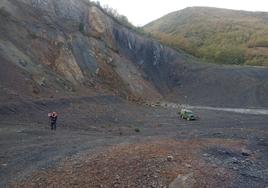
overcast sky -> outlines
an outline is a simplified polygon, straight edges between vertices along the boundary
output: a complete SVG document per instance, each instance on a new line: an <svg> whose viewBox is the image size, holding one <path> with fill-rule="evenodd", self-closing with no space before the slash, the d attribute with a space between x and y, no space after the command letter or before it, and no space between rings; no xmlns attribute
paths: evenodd
<svg viewBox="0 0 268 188"><path fill-rule="evenodd" d="M268 12L268 0L160 0L103 0L98 1L103 5L108 5L113 8L117 10L121 14L127 16L130 22L138 26L142 26L164 15L173 11L179 10L191 6L206 6L213 7L234 9L239 10L262 11Z"/></svg>

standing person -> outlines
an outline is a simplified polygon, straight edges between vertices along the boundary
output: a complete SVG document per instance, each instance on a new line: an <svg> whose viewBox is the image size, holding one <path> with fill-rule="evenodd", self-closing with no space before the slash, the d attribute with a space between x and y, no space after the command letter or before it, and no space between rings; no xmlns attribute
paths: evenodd
<svg viewBox="0 0 268 188"><path fill-rule="evenodd" d="M52 130L56 130L56 124L58 116L59 115L55 112L51 112L53 113L49 113L48 116L50 120L51 131Z"/></svg>

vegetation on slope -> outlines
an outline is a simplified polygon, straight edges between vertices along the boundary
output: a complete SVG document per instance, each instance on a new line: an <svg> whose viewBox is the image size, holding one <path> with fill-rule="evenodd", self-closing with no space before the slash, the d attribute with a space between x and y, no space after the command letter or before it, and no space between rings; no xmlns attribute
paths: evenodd
<svg viewBox="0 0 268 188"><path fill-rule="evenodd" d="M107 5L102 6L99 1L89 1L92 5L96 6L100 9L106 14L112 18L118 23L126 27L131 30L143 35L147 35L147 34L142 27L137 27L132 24L125 15L121 15L117 10Z"/></svg>
<svg viewBox="0 0 268 188"><path fill-rule="evenodd" d="M175 12L169 14L145 26L144 29L162 42L174 48L182 49L191 54L205 60L221 64L240 64L253 65L268 66L268 13L258 12L254 12L238 11L223 9L200 7L191 7Z"/></svg>

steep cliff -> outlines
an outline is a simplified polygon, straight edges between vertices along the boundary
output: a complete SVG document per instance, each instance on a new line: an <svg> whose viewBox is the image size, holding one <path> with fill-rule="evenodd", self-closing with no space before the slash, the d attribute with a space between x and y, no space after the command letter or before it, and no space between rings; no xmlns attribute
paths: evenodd
<svg viewBox="0 0 268 188"><path fill-rule="evenodd" d="M44 1L32 0L25 0L21 1L11 0L5 0L0 2L0 18L1 22L0 35L1 79L1 97L14 95L14 97L21 95L35 97L60 96L74 94L79 94L83 95L93 91L101 92L104 91L119 94L125 97L131 96L136 97L155 98L161 96L152 84L144 79L145 77L131 61L120 54L114 34L114 27L123 28L101 10L86 1L81 0L79 1L64 0L59 1L49 0Z"/></svg>

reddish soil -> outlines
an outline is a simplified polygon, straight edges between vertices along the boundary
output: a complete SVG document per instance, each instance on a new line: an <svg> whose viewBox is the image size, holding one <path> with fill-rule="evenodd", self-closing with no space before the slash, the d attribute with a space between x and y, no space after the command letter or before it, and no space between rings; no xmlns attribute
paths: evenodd
<svg viewBox="0 0 268 188"><path fill-rule="evenodd" d="M218 139L195 139L197 140L185 141L163 140L153 141L149 141L145 143L135 144L121 144L102 151L97 152L94 154L86 154L65 160L59 167L44 171L35 173L31 178L14 185L14 187L141 187L167 187L179 174L182 175L193 173L195 181L194 187L228 187L233 176L232 171L221 167L217 167L207 164L202 158L202 149L218 146L227 147L233 150L239 151L244 144L240 141L229 141Z"/></svg>

